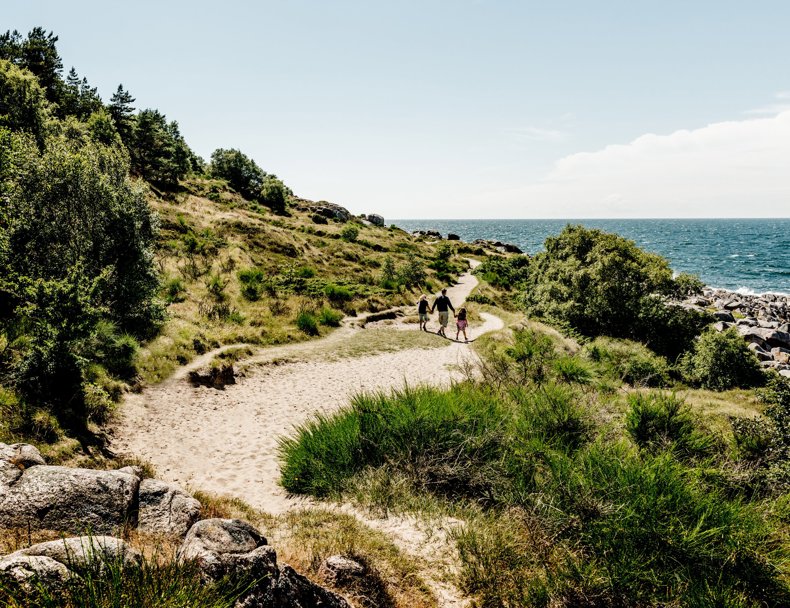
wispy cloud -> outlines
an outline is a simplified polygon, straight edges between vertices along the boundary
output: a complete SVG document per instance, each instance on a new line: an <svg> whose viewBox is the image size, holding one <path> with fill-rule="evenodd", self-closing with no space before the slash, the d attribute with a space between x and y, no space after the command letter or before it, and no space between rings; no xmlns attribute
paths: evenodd
<svg viewBox="0 0 790 608"><path fill-rule="evenodd" d="M790 109L790 91L782 91L775 94L773 102L767 105L745 111L745 114L755 116L773 116Z"/></svg>
<svg viewBox="0 0 790 608"><path fill-rule="evenodd" d="M524 141L549 142L561 142L567 140L569 136L569 132L558 129L545 128L533 126L527 126L513 129L512 133L517 140Z"/></svg>

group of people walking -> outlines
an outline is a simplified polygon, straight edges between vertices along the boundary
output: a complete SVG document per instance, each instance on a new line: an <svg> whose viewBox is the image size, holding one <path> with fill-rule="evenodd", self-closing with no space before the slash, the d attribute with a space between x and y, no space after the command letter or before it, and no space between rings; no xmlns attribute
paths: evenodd
<svg viewBox="0 0 790 608"><path fill-rule="evenodd" d="M427 325L431 314L437 309L439 314L439 328L437 333L443 337L447 337L445 331L449 322L449 315L451 310L455 317L457 330L455 340L457 341L462 332L465 341L468 342L467 329L468 325L466 308L462 307L456 312L447 294L447 290L442 288L441 295L434 300L433 305L429 305L427 296L423 294L418 303L418 312L421 330L428 331Z"/></svg>

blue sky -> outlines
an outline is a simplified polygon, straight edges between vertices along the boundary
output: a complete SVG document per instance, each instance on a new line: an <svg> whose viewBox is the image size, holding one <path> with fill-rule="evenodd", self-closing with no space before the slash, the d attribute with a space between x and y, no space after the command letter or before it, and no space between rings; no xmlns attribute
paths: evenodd
<svg viewBox="0 0 790 608"><path fill-rule="evenodd" d="M302 197L335 201L356 212L379 212L388 218L563 217L695 217L790 216L790 3L782 1L625 2L373 1L204 2L158 1L121 2L4 0L0 28L26 31L39 24L58 33L65 70L74 65L107 99L121 81L137 99L137 107L156 107L178 122L190 145L206 159L216 147L238 147L286 181Z"/></svg>

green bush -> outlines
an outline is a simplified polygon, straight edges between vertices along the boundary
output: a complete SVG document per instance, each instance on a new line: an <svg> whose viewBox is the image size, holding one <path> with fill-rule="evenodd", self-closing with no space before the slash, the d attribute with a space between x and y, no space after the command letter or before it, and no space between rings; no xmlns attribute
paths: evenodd
<svg viewBox="0 0 790 608"><path fill-rule="evenodd" d="M707 321L706 315L676 307L665 310L663 296L672 296L681 288L674 282L668 262L660 256L642 251L631 241L617 235L569 224L558 236L546 239L545 250L532 258L523 276L521 301L530 314L552 321L566 323L586 336L608 336L648 342L656 352L675 358L687 345L689 327L693 336Z"/></svg>
<svg viewBox="0 0 790 608"><path fill-rule="evenodd" d="M335 327L339 326L344 316L342 312L334 310L333 309L324 307L320 311L318 319L321 325Z"/></svg>
<svg viewBox="0 0 790 608"><path fill-rule="evenodd" d="M720 391L736 387L749 387L758 386L764 383L765 377L753 352L749 350L745 342L735 329L731 328L723 332L718 332L711 328L700 336L694 345L693 351L686 354L679 363L679 368L685 380L693 385L712 390Z"/></svg>
<svg viewBox="0 0 790 608"><path fill-rule="evenodd" d="M168 303L174 303L183 302L185 298L184 294L186 289L182 280L178 278L173 278L165 283L164 288L165 297Z"/></svg>
<svg viewBox="0 0 790 608"><path fill-rule="evenodd" d="M325 295L331 302L340 304L341 303L347 302L353 299L353 294L349 288L330 283L325 286L324 293Z"/></svg>
<svg viewBox="0 0 790 608"><path fill-rule="evenodd" d="M318 321L314 313L306 310L298 312L295 322L296 325L299 330L310 336L314 336L319 334Z"/></svg>
<svg viewBox="0 0 790 608"><path fill-rule="evenodd" d="M670 366L664 358L653 353L646 347L638 343L625 340L618 340L607 338L597 338L584 346L583 353L586 357L598 366L602 374L611 378L634 386L651 387L660 387L667 386L670 381Z"/></svg>
<svg viewBox="0 0 790 608"><path fill-rule="evenodd" d="M564 382L586 385L591 383L594 376L593 372L588 363L576 357L570 356L560 356L553 363L554 372L559 379Z"/></svg>
<svg viewBox="0 0 790 608"><path fill-rule="evenodd" d="M246 199L250 201L257 200L261 192L266 174L255 162L239 150L235 149L217 149L212 153L209 168L210 175L227 180L229 185Z"/></svg>
<svg viewBox="0 0 790 608"><path fill-rule="evenodd" d="M519 289L525 284L528 276L530 265L530 257L526 255L519 255L510 257L489 256L474 270L474 274L478 275L485 281L497 288L508 290Z"/></svg>
<svg viewBox="0 0 790 608"><path fill-rule="evenodd" d="M250 301L258 301L262 295L264 290L264 283L266 278L262 270L255 268L249 268L238 271L237 276L241 285L241 292L243 297Z"/></svg>
<svg viewBox="0 0 790 608"><path fill-rule="evenodd" d="M355 242L357 239L359 234L359 230L356 226L350 225L346 225L342 230L340 234L342 239L348 242Z"/></svg>

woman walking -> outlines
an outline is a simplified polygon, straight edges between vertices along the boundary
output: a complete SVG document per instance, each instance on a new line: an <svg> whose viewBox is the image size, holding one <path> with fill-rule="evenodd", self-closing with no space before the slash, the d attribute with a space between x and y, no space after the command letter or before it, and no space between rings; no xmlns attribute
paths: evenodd
<svg viewBox="0 0 790 608"><path fill-rule="evenodd" d="M429 319L429 303L427 299L427 296L423 294L420 298L418 305L418 312L420 324L420 330L427 331L427 323Z"/></svg>

